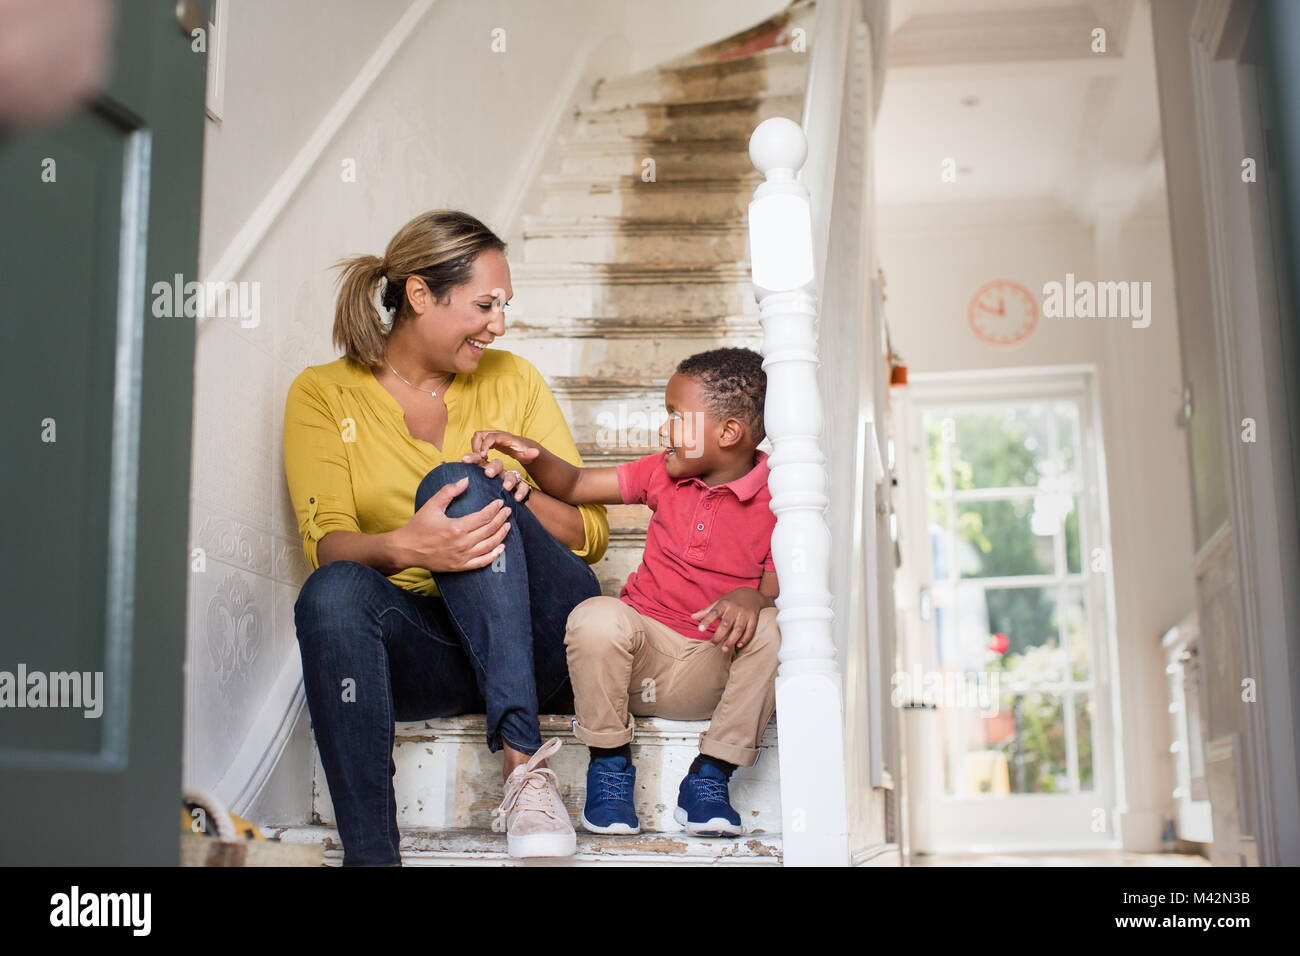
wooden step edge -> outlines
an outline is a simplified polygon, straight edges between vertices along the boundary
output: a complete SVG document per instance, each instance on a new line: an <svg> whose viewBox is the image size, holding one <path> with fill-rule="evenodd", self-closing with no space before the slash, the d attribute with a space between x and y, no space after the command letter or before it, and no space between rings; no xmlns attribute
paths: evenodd
<svg viewBox="0 0 1300 956"><path fill-rule="evenodd" d="M511 273L515 284L525 283L539 286L553 284L570 285L579 282L602 281L623 284L662 284L686 281L701 283L722 283L747 282L751 280L750 265L747 261L730 260L722 262L641 262L591 263L587 262L547 263L522 263L512 266Z"/></svg>
<svg viewBox="0 0 1300 956"><path fill-rule="evenodd" d="M802 99L805 84L782 76L776 85L720 94L716 92L703 92L697 95L681 95L671 91L666 95L657 95L654 90L629 90L629 99L624 101L617 100L617 91L603 93L599 91L577 107L578 116L589 118L599 113L615 113L621 111L661 109L674 112L688 112L694 107L701 107L703 112L730 112L736 109L753 109L755 103L761 103L765 100L790 99Z"/></svg>
<svg viewBox="0 0 1300 956"><path fill-rule="evenodd" d="M556 397L568 397L577 400L591 400L605 398L641 397L645 395L662 396L668 379L658 379L648 380L637 378L599 378L583 376L548 376L548 383Z"/></svg>
<svg viewBox="0 0 1300 956"><path fill-rule="evenodd" d="M547 215L529 215L524 217L523 234L525 239L552 236L568 238L581 235L606 235L649 236L667 234L672 235L684 233L728 235L745 234L749 230L745 216L738 216L727 219L654 219L631 216L609 217L567 217Z"/></svg>
<svg viewBox="0 0 1300 956"><path fill-rule="evenodd" d="M530 339L555 337L559 338L642 339L648 336L662 336L666 338L705 338L762 337L762 328L757 315L710 316L693 319L676 317L670 318L640 317L542 317L510 318L508 333Z"/></svg>
<svg viewBox="0 0 1300 956"><path fill-rule="evenodd" d="M557 139L561 149L567 153L608 152L612 154L645 152L654 149L661 153L703 151L738 154L747 156L749 138L746 136L718 137L688 137L659 135L608 136L604 137L564 134Z"/></svg>
<svg viewBox="0 0 1300 956"><path fill-rule="evenodd" d="M753 52L747 56L721 61L673 65L665 64L602 79L597 90L607 87L616 88L655 80L666 75L684 76L703 75L726 75L747 72L756 72L791 67L798 64L809 65L808 54L794 51L783 47L775 47Z"/></svg>
<svg viewBox="0 0 1300 956"><path fill-rule="evenodd" d="M605 100L618 100L627 96L654 96L645 103L693 103L698 100L719 99L715 88L721 85L724 78L731 79L733 86L746 87L734 95L757 95L766 92L800 95L806 90L809 61L758 62L749 69L720 72L700 77L674 77L675 70L658 70L635 77L631 74L599 81L591 89L590 104Z"/></svg>
<svg viewBox="0 0 1300 956"><path fill-rule="evenodd" d="M764 181L764 177L756 168L733 176L700 176L696 177L658 176L655 181L646 182L636 173L597 176L566 173L545 173L540 180L546 189L556 192L582 192L599 195L616 192L630 192L654 188L677 192L746 192Z"/></svg>
<svg viewBox="0 0 1300 956"><path fill-rule="evenodd" d="M400 721L395 723L395 742L419 743L439 739L456 741L463 740L473 744L484 744L485 718L483 714L469 714L455 717L433 718L421 721ZM634 746L671 746L683 743L694 744L709 725L708 720L671 720L659 717L634 717L635 727ZM544 738L557 736L565 739L567 744L577 746L572 729L572 715L564 714L539 714L540 731ZM769 722L759 746L760 750L776 749L778 738L776 720Z"/></svg>
<svg viewBox="0 0 1300 956"><path fill-rule="evenodd" d="M520 860L508 856L505 834L480 829L438 830L403 828L398 839L403 865L524 865L539 866L592 865L781 865L782 845L779 833L759 831L728 839L693 838L682 832L649 832L636 835L604 835L588 833L574 820L578 847L574 857ZM342 864L342 845L336 828L317 824L302 826L276 826L262 827L269 837L288 844L324 847L327 866Z"/></svg>
<svg viewBox="0 0 1300 956"><path fill-rule="evenodd" d="M604 122L617 120L619 114L630 114L635 112L658 113L668 117L707 114L727 114L756 110L768 102L781 100L802 101L804 93L801 89L768 89L722 95L713 94L697 97L670 97L636 101L615 105L606 105L593 100L576 107L576 117L587 121Z"/></svg>
<svg viewBox="0 0 1300 956"><path fill-rule="evenodd" d="M634 448L598 448L588 443L578 443L577 448L585 466L592 467L610 467L642 458L657 453L657 449L651 448L642 449Z"/></svg>

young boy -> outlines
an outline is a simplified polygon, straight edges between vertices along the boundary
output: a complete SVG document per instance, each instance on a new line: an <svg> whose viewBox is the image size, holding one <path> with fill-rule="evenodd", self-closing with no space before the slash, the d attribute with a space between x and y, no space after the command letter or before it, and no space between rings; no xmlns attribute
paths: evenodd
<svg viewBox="0 0 1300 956"><path fill-rule="evenodd" d="M629 577L617 599L601 595L582 602L570 614L565 638L575 702L575 735L591 749L582 826L595 833L640 833L632 798L636 776L630 752L635 716L657 715L672 719L712 719L681 787L674 817L693 836L733 836L743 833L740 817L729 802L728 781L735 768L757 761L759 741L775 709L774 681L779 643L774 599L779 591L770 545L775 518L769 507L767 455L755 449L762 440L766 376L756 351L727 347L698 354L682 361L666 386L667 420L658 433L665 451L614 467L577 469L530 440L498 431L476 432L468 460L484 463L490 475L500 471L500 462L487 462L487 451L498 446L520 461L542 491L571 503L642 503L652 509L642 563Z"/></svg>

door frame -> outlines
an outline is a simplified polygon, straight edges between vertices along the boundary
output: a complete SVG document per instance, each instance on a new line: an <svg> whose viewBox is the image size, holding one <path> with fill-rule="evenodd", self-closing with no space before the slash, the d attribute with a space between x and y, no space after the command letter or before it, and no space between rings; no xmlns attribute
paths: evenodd
<svg viewBox="0 0 1300 956"><path fill-rule="evenodd" d="M1297 341L1286 333L1285 317L1295 316L1288 278L1283 175L1295 169L1279 160L1282 116L1274 102L1270 76L1256 58L1263 52L1250 46L1251 37L1278 46L1276 5L1246 0L1198 1L1190 25L1190 64L1209 263L1210 306L1222 390L1233 562L1237 585L1242 675L1258 681L1257 705L1245 707L1246 741L1252 784L1255 850L1262 865L1300 865L1300 790L1295 691L1289 680L1300 635L1300 594L1285 582L1300 579L1296 432L1300 410L1294 382L1287 383L1288 363L1294 375ZM1247 190L1234 181L1243 157L1257 157L1257 182ZM1259 439L1253 446L1240 439L1245 418L1255 420Z"/></svg>
<svg viewBox="0 0 1300 956"><path fill-rule="evenodd" d="M1107 574L1088 574L1086 589L1093 654L1093 790L1075 795L1019 794L993 798L955 797L935 792L931 809L933 846L917 848L923 852L992 852L1015 849L1119 849L1122 844L1120 827L1124 808L1122 737L1115 602L1110 564L1110 520L1100 402L1096 366L1079 364L912 374L908 388L894 393L900 404L896 427L900 427L900 538L913 558L913 574L908 581L919 586L934 580L926 524L925 447L920 415L927 406L987 400L991 402L1066 399L1077 402L1080 416L1080 445L1084 487L1080 495L1096 519L1080 525L1080 567L1088 567L1091 548L1098 545L1107 549ZM900 643L900 669L928 672L937 667L931 620L920 619L919 602L901 594L897 604L906 621L909 641ZM1105 831L1096 835L1087 826L1071 835L1053 837L1044 829L1010 836L998 827L998 816L1013 807L1020 825L1036 817L1042 822L1082 808L1093 814L1103 809Z"/></svg>
<svg viewBox="0 0 1300 956"><path fill-rule="evenodd" d="M68 547L104 549L106 574L92 586L106 588L103 618L87 622L88 639L104 642L104 724L97 752L53 745L0 753L0 812L8 823L0 832L0 858L10 864L123 866L179 864L182 738L194 345L193 318L153 315L149 291L154 281L197 276L204 117L205 54L194 47L188 16L195 7L152 0L115 5L111 47L112 73L97 96L61 122L88 115L119 133L124 166L118 209L114 306L91 318L115 322L107 539L69 542ZM38 316L46 309L40 290L18 286L13 307ZM41 144L45 129L15 131L16 144ZM30 224L7 223L16 232Z"/></svg>

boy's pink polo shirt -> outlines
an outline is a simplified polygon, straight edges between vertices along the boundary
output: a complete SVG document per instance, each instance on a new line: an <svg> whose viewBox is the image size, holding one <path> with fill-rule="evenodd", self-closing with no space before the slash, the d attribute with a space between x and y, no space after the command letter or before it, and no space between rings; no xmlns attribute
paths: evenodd
<svg viewBox="0 0 1300 956"><path fill-rule="evenodd" d="M667 474L664 452L619 465L617 472L622 502L646 504L654 513L649 523L642 563L621 589L620 598L640 612L691 638L708 640L717 626L716 621L704 632L690 616L731 590L742 587L758 588L764 571L776 571L771 552L771 538L776 520L769 503L767 454L759 451L754 468L740 478L710 488L697 477L674 479Z"/></svg>

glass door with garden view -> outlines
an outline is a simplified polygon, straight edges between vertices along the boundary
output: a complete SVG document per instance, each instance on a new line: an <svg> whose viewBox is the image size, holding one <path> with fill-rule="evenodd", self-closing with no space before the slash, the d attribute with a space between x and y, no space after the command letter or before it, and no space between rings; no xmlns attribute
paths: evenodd
<svg viewBox="0 0 1300 956"><path fill-rule="evenodd" d="M1097 437L1088 374L1000 375L920 378L909 391L908 429L911 551L920 581L912 659L903 665L916 672L912 698L938 706L925 743L934 772L927 795L933 852L1114 845L1115 837L1109 739L1107 558Z"/></svg>

